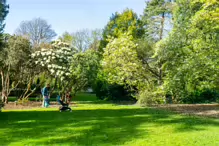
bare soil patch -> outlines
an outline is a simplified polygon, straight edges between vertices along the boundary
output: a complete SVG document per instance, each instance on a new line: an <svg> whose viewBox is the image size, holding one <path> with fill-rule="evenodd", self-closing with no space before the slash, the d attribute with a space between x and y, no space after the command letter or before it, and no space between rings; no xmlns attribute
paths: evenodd
<svg viewBox="0 0 219 146"><path fill-rule="evenodd" d="M14 102L10 102L4 106L5 111L6 110L10 110L23 109L33 109L42 108L42 102L37 102L29 101L29 102L21 104L17 104ZM50 102L50 107L57 107L57 108L61 106L62 105L60 105L56 102ZM75 103L71 103L70 106L73 106L74 104Z"/></svg>
<svg viewBox="0 0 219 146"><path fill-rule="evenodd" d="M154 107L162 109L165 109L180 113L185 114L191 115L195 115L207 117L219 118L219 104L167 104L169 105L164 105L152 106Z"/></svg>

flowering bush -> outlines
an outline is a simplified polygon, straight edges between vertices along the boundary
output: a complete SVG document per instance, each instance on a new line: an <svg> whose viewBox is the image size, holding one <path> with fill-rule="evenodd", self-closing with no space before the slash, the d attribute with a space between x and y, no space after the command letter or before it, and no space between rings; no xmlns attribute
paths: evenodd
<svg viewBox="0 0 219 146"><path fill-rule="evenodd" d="M52 48L50 49L46 49L42 48L41 50L35 52L30 56L35 60L35 64L40 66L45 69L48 70L51 76L60 78L62 80L70 76L71 73L69 69L70 67L73 56L76 52L76 50L69 47L71 46L66 43L64 43L60 41L56 41L52 43Z"/></svg>

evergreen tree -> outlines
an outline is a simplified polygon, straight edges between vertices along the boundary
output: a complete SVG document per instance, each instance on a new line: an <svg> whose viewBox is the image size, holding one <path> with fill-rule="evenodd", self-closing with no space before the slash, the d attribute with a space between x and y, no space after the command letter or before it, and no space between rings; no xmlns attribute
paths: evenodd
<svg viewBox="0 0 219 146"><path fill-rule="evenodd" d="M115 12L117 13L113 14L108 23L105 27L103 31L103 37L100 43L100 50L101 50L107 46L108 42L108 40L107 40L109 36L116 38L125 33L128 32L135 38L141 38L141 37L144 33L143 24L139 18L138 17L136 13L129 9L127 9L122 12L122 13Z"/></svg>
<svg viewBox="0 0 219 146"><path fill-rule="evenodd" d="M146 30L146 37L156 42L163 39L168 33L171 29L171 21L173 5L172 0L152 0L147 2L146 3L146 7L143 14L142 19L144 23Z"/></svg>

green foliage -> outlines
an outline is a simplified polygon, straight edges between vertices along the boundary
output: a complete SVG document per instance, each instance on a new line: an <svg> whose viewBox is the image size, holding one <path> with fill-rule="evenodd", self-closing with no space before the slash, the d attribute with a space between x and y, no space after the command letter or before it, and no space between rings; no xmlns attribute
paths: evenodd
<svg viewBox="0 0 219 146"><path fill-rule="evenodd" d="M0 22L0 32L2 35L3 31L3 30L5 26L4 21L6 17L9 12L9 6L6 2L6 0L1 0L0 5L0 19L1 17Z"/></svg>
<svg viewBox="0 0 219 146"><path fill-rule="evenodd" d="M136 53L137 44L134 43L133 38L130 34L124 34L120 36L122 37L116 38L112 38L104 51L102 65L104 73L107 74L107 80L111 83L116 83L122 85L135 86L139 86L144 83L147 82L147 78L144 73L144 69L142 64L138 58L137 51Z"/></svg>
<svg viewBox="0 0 219 146"><path fill-rule="evenodd" d="M191 93L187 94L185 98L182 98L182 102L184 103L188 103L192 104L197 103L208 103L217 102L219 98L219 92L217 90L209 89L204 89L200 91L197 90Z"/></svg>
<svg viewBox="0 0 219 146"><path fill-rule="evenodd" d="M2 58L0 59L4 60L7 65L10 65L14 67L24 66L22 65L27 64L30 58L31 49L30 42L26 39L22 37L18 36L11 36L7 41L7 45L5 49L6 52L4 53L8 56L2 56Z"/></svg>
<svg viewBox="0 0 219 146"><path fill-rule="evenodd" d="M156 53L157 57L164 61L163 68L165 68L166 75L164 85L167 93L171 93L174 98L179 101L187 101L186 97L187 98L198 98L191 101L198 102L202 102L208 99L200 98L200 94L204 94L206 89L212 90L217 89L218 91L218 51L219 37L218 33L219 29L218 25L219 20L217 16L219 3L216 1L193 1L189 3L186 1L182 0L177 2L177 6L174 12L174 26L173 30L168 38L158 43Z"/></svg>
<svg viewBox="0 0 219 146"><path fill-rule="evenodd" d="M110 20L106 26L103 31L103 37L100 44L100 48L101 50L106 47L106 46L108 42L108 36L116 38L123 34L128 32L135 38L141 38L141 37L144 33L143 25L141 21L138 17L136 13L129 9L125 9L122 13L115 12L117 13L113 14Z"/></svg>
<svg viewBox="0 0 219 146"><path fill-rule="evenodd" d="M31 50L30 42L26 39L22 37L18 36L13 36L5 35L5 38L6 42L4 46L0 52L0 68L2 83L1 81L2 92L5 92L5 98L9 95L12 89L17 87L21 82L25 82L30 75L31 73L29 72L28 65L29 67L31 56L30 58ZM7 102L7 97L4 101Z"/></svg>
<svg viewBox="0 0 219 146"><path fill-rule="evenodd" d="M133 98L132 93L135 91L131 91L124 87L124 86L116 84L109 84L107 81L103 80L97 80L96 83L94 90L95 88L96 97L97 95L98 99L112 101L137 101L135 100L137 99Z"/></svg>
<svg viewBox="0 0 219 146"><path fill-rule="evenodd" d="M144 11L144 13L142 17L142 21L144 22L146 35L145 37L150 40L156 42L162 39L166 36L167 36L168 32L171 30L172 24L171 25L172 10L174 6L173 2L170 0L171 1L163 0L151 0L146 2L146 7Z"/></svg>
<svg viewBox="0 0 219 146"><path fill-rule="evenodd" d="M138 95L137 97L138 99L138 103L142 105L147 105L160 104L164 104L165 102L165 91L164 93L163 89L157 88L159 89L154 89L146 88L148 89L141 90Z"/></svg>
<svg viewBox="0 0 219 146"><path fill-rule="evenodd" d="M63 35L59 37L59 41L60 40L63 42L70 44L72 44L73 40L73 36L67 32L65 32L62 34Z"/></svg>
<svg viewBox="0 0 219 146"><path fill-rule="evenodd" d="M74 55L72 60L70 69L71 73L70 79L73 80L74 87L76 91L90 87L92 87L97 77L98 70L99 66L99 57L96 51L92 50L86 50L88 51L78 53Z"/></svg>

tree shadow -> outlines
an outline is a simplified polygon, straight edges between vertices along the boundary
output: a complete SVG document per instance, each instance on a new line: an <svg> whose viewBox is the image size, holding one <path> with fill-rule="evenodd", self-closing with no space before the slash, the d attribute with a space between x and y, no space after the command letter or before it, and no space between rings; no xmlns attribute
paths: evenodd
<svg viewBox="0 0 219 146"><path fill-rule="evenodd" d="M30 144L34 141L35 145L53 145L57 144L64 145L103 145L107 144L112 145L120 145L134 138L137 138L146 135L150 136L150 126L151 124L159 126L175 125L175 132L180 132L196 130L205 130L205 126L219 126L219 120L185 116L180 116L170 112L149 108L130 108L122 109L111 109L79 110L75 110L71 113L60 113L56 111L17 111L0 113L0 131L4 131L4 134L0 135L0 145L8 145L14 142L20 141L24 141L24 144ZM144 130L137 128L142 124L146 124Z"/></svg>

